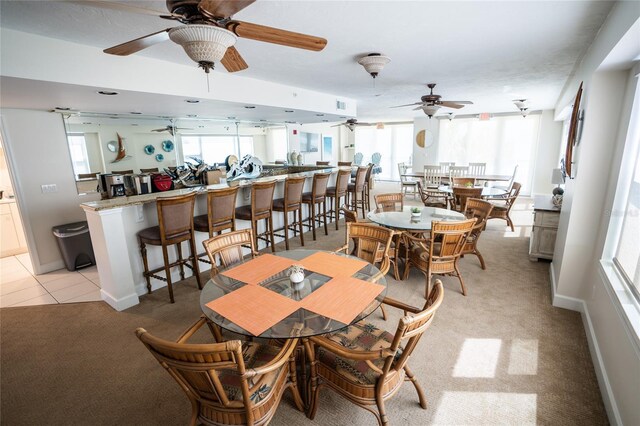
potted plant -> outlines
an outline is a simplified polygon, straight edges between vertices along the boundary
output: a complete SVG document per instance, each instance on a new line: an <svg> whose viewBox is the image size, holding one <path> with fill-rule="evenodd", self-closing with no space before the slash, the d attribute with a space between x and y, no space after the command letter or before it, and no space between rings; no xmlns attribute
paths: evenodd
<svg viewBox="0 0 640 426"><path fill-rule="evenodd" d="M411 210L411 215L412 219L416 219L420 217L421 215L421 209L417 207L412 207Z"/></svg>

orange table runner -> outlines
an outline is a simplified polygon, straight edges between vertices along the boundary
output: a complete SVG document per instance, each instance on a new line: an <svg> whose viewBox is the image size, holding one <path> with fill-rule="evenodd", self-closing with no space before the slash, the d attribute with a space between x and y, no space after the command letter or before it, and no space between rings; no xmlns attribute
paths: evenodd
<svg viewBox="0 0 640 426"><path fill-rule="evenodd" d="M377 296L384 290L384 286L361 280L351 277L338 277L331 280L326 283L320 288L302 300L301 305L306 309L341 322L345 324L350 324L356 317L359 314L366 309Z"/></svg>
<svg viewBox="0 0 640 426"><path fill-rule="evenodd" d="M362 260L344 257L339 255L325 252L317 252L297 262L307 269L331 277L350 277L368 264L368 263Z"/></svg>
<svg viewBox="0 0 640 426"><path fill-rule="evenodd" d="M300 303L257 285L247 285L205 305L211 309L256 336L261 334L268 329L300 308Z"/></svg>
<svg viewBox="0 0 640 426"><path fill-rule="evenodd" d="M295 264L294 260L269 254L263 254L263 255L223 272L221 274L245 283L255 285Z"/></svg>

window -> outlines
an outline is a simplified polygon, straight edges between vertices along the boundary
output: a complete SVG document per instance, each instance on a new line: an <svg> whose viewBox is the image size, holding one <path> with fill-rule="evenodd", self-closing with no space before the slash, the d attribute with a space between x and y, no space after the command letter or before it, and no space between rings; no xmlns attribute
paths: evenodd
<svg viewBox="0 0 640 426"><path fill-rule="evenodd" d="M68 134L68 138L69 149L72 161L72 165L75 175L90 173L90 167L85 138L84 134Z"/></svg>
<svg viewBox="0 0 640 426"><path fill-rule="evenodd" d="M519 166L517 180L523 184L523 192L528 193L533 176L534 162L540 119L540 115L530 115L525 118L518 115L514 116L495 117L486 121L481 121L476 118L457 118L451 121L447 120L440 120L439 153L438 161L454 162L458 165L464 165L470 162L486 162L486 174L496 174L511 175L516 164ZM434 159L430 164L438 164Z"/></svg>
<svg viewBox="0 0 640 426"><path fill-rule="evenodd" d="M636 147L635 164L633 164L633 172L629 189L627 196L626 205L623 213L622 226L614 259L616 265L629 285L636 298L640 301L640 244L638 240L640 233L640 149L638 149L639 142L636 140Z"/></svg>
<svg viewBox="0 0 640 426"><path fill-rule="evenodd" d="M386 125L384 129L378 129L375 127L358 127L355 131L355 137L356 151L362 152L363 156L362 166L371 162L372 155L376 152L381 153L381 159L380 164L382 171L377 177L384 180L399 180L398 163L403 162L408 163L412 155L413 127L412 123L405 125Z"/></svg>
<svg viewBox="0 0 640 426"><path fill-rule="evenodd" d="M223 163L228 155L238 155L243 156L248 154L253 155L253 136L240 136L238 145L236 136L219 136L201 135L197 136L191 135L182 135L182 147L185 160L191 157L198 158L208 164Z"/></svg>

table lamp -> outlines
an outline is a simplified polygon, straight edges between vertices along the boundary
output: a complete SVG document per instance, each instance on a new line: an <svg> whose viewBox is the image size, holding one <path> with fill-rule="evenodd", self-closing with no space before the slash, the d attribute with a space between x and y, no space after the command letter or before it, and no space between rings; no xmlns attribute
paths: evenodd
<svg viewBox="0 0 640 426"><path fill-rule="evenodd" d="M552 184L557 185L552 191L553 195L563 195L564 191L565 190L559 186L562 184L564 184L565 180L561 169L557 168L558 169L553 169L552 174Z"/></svg>

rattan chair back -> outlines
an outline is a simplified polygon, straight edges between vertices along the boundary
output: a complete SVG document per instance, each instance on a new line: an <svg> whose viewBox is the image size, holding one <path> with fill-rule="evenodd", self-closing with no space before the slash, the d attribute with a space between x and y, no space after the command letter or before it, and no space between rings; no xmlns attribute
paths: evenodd
<svg viewBox="0 0 640 426"><path fill-rule="evenodd" d="M384 211L402 211L404 205L403 198L404 198L402 193L387 193L383 194L375 194L374 199L376 205L376 209Z"/></svg>
<svg viewBox="0 0 640 426"><path fill-rule="evenodd" d="M490 202L478 199L468 198L466 204L464 213L467 218L475 218L476 222L472 230L467 238L462 251L462 254L475 254L478 258L481 264L482 270L486 269L484 260L477 246L480 236L486 225L487 220L492 212L493 206Z"/></svg>
<svg viewBox="0 0 640 426"><path fill-rule="evenodd" d="M345 162L339 161L338 163L338 167L350 167L352 166L352 162L347 161Z"/></svg>
<svg viewBox="0 0 640 426"><path fill-rule="evenodd" d="M476 179L472 177L452 177L452 184L455 186L472 186L476 184Z"/></svg>
<svg viewBox="0 0 640 426"><path fill-rule="evenodd" d="M276 180L271 181L251 183L251 212L253 220L257 220L270 217L273 203Z"/></svg>
<svg viewBox="0 0 640 426"><path fill-rule="evenodd" d="M237 194L239 187L235 187L207 190L207 215L209 232L210 238L214 232L219 232L226 229L235 230L235 213Z"/></svg>
<svg viewBox="0 0 640 426"><path fill-rule="evenodd" d="M345 169L343 170L339 170L337 174L336 183L336 196L337 198L346 196L350 179L351 174L350 170Z"/></svg>
<svg viewBox="0 0 640 426"><path fill-rule="evenodd" d="M418 180L418 190L420 197L422 201L425 206L447 208L451 197L448 193L439 190L434 188L423 188L422 183Z"/></svg>
<svg viewBox="0 0 640 426"><path fill-rule="evenodd" d="M187 194L173 197L161 197L157 198L156 203L160 232L161 241L163 245L170 245L190 238L193 233L193 215L195 203L196 192L192 192Z"/></svg>
<svg viewBox="0 0 640 426"><path fill-rule="evenodd" d="M295 210L300 208L302 203L302 197L305 180L305 177L289 177L285 179L284 196L284 206L287 211Z"/></svg>
<svg viewBox="0 0 640 426"><path fill-rule="evenodd" d="M255 258L258 254L255 248L253 233L251 229L243 229L236 231L229 232L204 240L203 244L212 266L211 271L211 276L216 276L219 272L218 266L226 268L245 260L245 252L243 248L248 247L250 258Z"/></svg>
<svg viewBox="0 0 640 426"><path fill-rule="evenodd" d="M346 241L344 248L346 253L350 241L354 242L355 246L354 250L351 254L372 264L377 265L381 272L382 276L386 275L390 266L389 251L394 233L392 230L372 224L352 222L347 222Z"/></svg>
<svg viewBox="0 0 640 426"><path fill-rule="evenodd" d="M369 166L359 166L356 173L355 186L355 191L360 193L364 191L365 181L366 183L366 178L370 168Z"/></svg>
<svg viewBox="0 0 640 426"><path fill-rule="evenodd" d="M459 187L453 186L453 210L461 212L466 204L468 198L481 198L483 187Z"/></svg>
<svg viewBox="0 0 640 426"><path fill-rule="evenodd" d="M344 216L346 224L347 223L355 223L359 222L357 215L357 212L349 209L346 205L343 205L340 209L340 210Z"/></svg>
<svg viewBox="0 0 640 426"><path fill-rule="evenodd" d="M330 176L330 173L316 173L313 178L312 187L312 201L315 203L320 203L324 201L326 196L326 192Z"/></svg>

